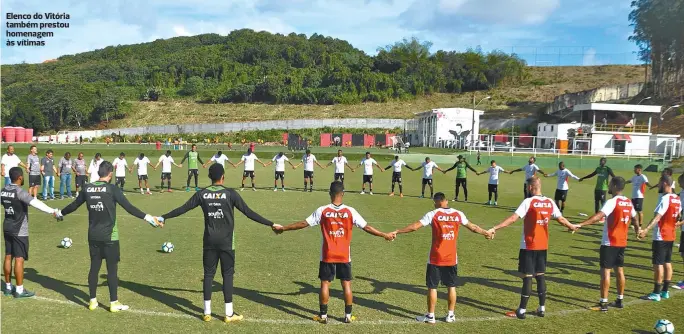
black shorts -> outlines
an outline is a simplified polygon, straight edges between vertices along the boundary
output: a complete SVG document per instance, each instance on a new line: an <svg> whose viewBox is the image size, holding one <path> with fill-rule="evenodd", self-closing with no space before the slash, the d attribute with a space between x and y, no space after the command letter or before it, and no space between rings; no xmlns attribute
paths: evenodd
<svg viewBox="0 0 684 334"><path fill-rule="evenodd" d="M488 184L488 192L490 192L494 193L498 192L498 184Z"/></svg>
<svg viewBox="0 0 684 334"><path fill-rule="evenodd" d="M148 175L139 175L138 178L139 181L148 180Z"/></svg>
<svg viewBox="0 0 684 334"><path fill-rule="evenodd" d="M363 175L363 181L364 185L366 183L372 183L373 181L373 175Z"/></svg>
<svg viewBox="0 0 684 334"><path fill-rule="evenodd" d="M247 177L254 178L255 176L255 175L254 171L244 171L243 173L243 177Z"/></svg>
<svg viewBox="0 0 684 334"><path fill-rule="evenodd" d="M456 178L456 187L458 187L462 185L465 188L467 188L467 179L465 178Z"/></svg>
<svg viewBox="0 0 684 334"><path fill-rule="evenodd" d="M84 175L77 175L75 178L75 183L77 187L82 187L85 185L86 181L86 176Z"/></svg>
<svg viewBox="0 0 684 334"><path fill-rule="evenodd" d="M188 176L193 176L197 177L199 174L198 169L189 169L188 172Z"/></svg>
<svg viewBox="0 0 684 334"><path fill-rule="evenodd" d="M530 250L520 249L519 253L519 257L518 272L528 275L533 275L539 273L544 273L546 268L547 256L547 250Z"/></svg>
<svg viewBox="0 0 684 334"><path fill-rule="evenodd" d="M11 255L12 258L22 258L27 262L29 258L29 241L28 236L11 236L4 232L5 255Z"/></svg>
<svg viewBox="0 0 684 334"><path fill-rule="evenodd" d="M567 196L568 190L566 190L556 189L555 191L554 200L557 201L561 201L565 202L567 198Z"/></svg>
<svg viewBox="0 0 684 334"><path fill-rule="evenodd" d="M653 240L652 243L652 264L657 265L663 265L667 263L671 263L672 253L674 241L657 241Z"/></svg>
<svg viewBox="0 0 684 334"><path fill-rule="evenodd" d="M116 177L115 185L116 184L121 184L125 182L125 177Z"/></svg>
<svg viewBox="0 0 684 334"><path fill-rule="evenodd" d="M344 182L344 173L335 173L334 176L334 181L339 181Z"/></svg>
<svg viewBox="0 0 684 334"><path fill-rule="evenodd" d="M284 178L285 172L283 171L275 171L275 175L274 176L275 180L282 179L280 180L284 180Z"/></svg>
<svg viewBox="0 0 684 334"><path fill-rule="evenodd" d="M401 183L402 181L402 177L401 172L393 172L392 177L392 182L394 183L398 182Z"/></svg>
<svg viewBox="0 0 684 334"><path fill-rule="evenodd" d="M605 269L611 269L619 267L624 267L624 257L625 247L617 247L601 245L600 250L600 268Z"/></svg>
<svg viewBox="0 0 684 334"><path fill-rule="evenodd" d="M606 200L607 191L599 190L595 190L594 193L594 200L597 201L605 202Z"/></svg>
<svg viewBox="0 0 684 334"><path fill-rule="evenodd" d="M120 262L120 250L119 241L117 240L115 241L110 241L106 242L98 241L89 241L89 248L90 256L91 260L100 260L113 261Z"/></svg>
<svg viewBox="0 0 684 334"><path fill-rule="evenodd" d="M319 274L318 276L321 281L325 281L332 282L336 278L342 281L351 281L352 279L351 262L345 263L330 263L321 261L319 265Z"/></svg>
<svg viewBox="0 0 684 334"><path fill-rule="evenodd" d="M631 201L636 212L642 212L643 210L643 198L632 198Z"/></svg>
<svg viewBox="0 0 684 334"><path fill-rule="evenodd" d="M161 179L164 180L171 180L171 173L161 173Z"/></svg>
<svg viewBox="0 0 684 334"><path fill-rule="evenodd" d="M434 180L431 179L423 178L422 181L422 185L432 185L432 181Z"/></svg>
<svg viewBox="0 0 684 334"><path fill-rule="evenodd" d="M221 270L224 275L233 275L235 272L234 268L235 266L235 250L227 250L219 248L207 248L209 247L203 249L203 261L204 273L215 274L219 262L220 260L221 266Z"/></svg>
<svg viewBox="0 0 684 334"><path fill-rule="evenodd" d="M314 176L314 172L312 171L306 171L305 169L304 174L304 178L313 178Z"/></svg>
<svg viewBox="0 0 684 334"><path fill-rule="evenodd" d="M29 175L29 187L31 187L40 186L41 184L42 176L40 175Z"/></svg>
<svg viewBox="0 0 684 334"><path fill-rule="evenodd" d="M442 285L448 288L456 287L457 273L457 265L451 266L438 266L431 264L427 264L426 273L426 285L428 289L437 289L441 280Z"/></svg>

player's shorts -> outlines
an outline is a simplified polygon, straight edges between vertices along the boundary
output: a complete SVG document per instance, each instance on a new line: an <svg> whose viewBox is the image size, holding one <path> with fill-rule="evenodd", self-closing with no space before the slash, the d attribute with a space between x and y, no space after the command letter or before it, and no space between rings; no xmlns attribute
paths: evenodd
<svg viewBox="0 0 684 334"><path fill-rule="evenodd" d="M138 175L138 179L139 181L148 180L148 175Z"/></svg>
<svg viewBox="0 0 684 334"><path fill-rule="evenodd" d="M422 181L422 185L432 185L432 181L434 181L430 178L423 178Z"/></svg>
<svg viewBox="0 0 684 334"><path fill-rule="evenodd" d="M161 173L161 179L164 180L171 180L171 173Z"/></svg>
<svg viewBox="0 0 684 334"><path fill-rule="evenodd" d="M334 181L339 181L344 182L344 173L335 173L334 176Z"/></svg>
<svg viewBox="0 0 684 334"><path fill-rule="evenodd" d="M606 200L607 191L599 190L595 190L594 193L594 200L597 201L605 202Z"/></svg>
<svg viewBox="0 0 684 334"><path fill-rule="evenodd" d="M116 184L120 184L125 182L125 177L116 177L115 185Z"/></svg>
<svg viewBox="0 0 684 334"><path fill-rule="evenodd" d="M102 260L120 262L120 251L119 240L114 241L89 241L89 248L90 256L91 260L101 261Z"/></svg>
<svg viewBox="0 0 684 334"><path fill-rule="evenodd" d="M351 262L345 263L330 263L321 261L319 265L319 274L318 276L321 281L325 281L332 282L336 278L342 281L351 281L352 279Z"/></svg>
<svg viewBox="0 0 684 334"><path fill-rule="evenodd" d="M220 260L222 273L225 275L233 275L235 272L234 268L235 266L235 251L218 248L205 247L203 250L203 261L204 273L215 274L219 262Z"/></svg>
<svg viewBox="0 0 684 334"><path fill-rule="evenodd" d="M605 269L611 269L619 267L624 267L624 257L625 247L617 247L601 245L600 250L600 268Z"/></svg>
<svg viewBox="0 0 684 334"><path fill-rule="evenodd" d="M255 175L254 171L244 171L243 173L243 177L247 177L254 178L255 176Z"/></svg>
<svg viewBox="0 0 684 334"><path fill-rule="evenodd" d="M643 198L632 198L631 201L636 212L642 212L643 210Z"/></svg>
<svg viewBox="0 0 684 334"><path fill-rule="evenodd" d="M29 187L41 186L41 180L42 179L41 175L29 175Z"/></svg>
<svg viewBox="0 0 684 334"><path fill-rule="evenodd" d="M456 287L457 275L457 265L451 266L438 266L431 264L427 264L426 273L426 285L428 289L437 289L441 280L442 285L449 288L452 287Z"/></svg>
<svg viewBox="0 0 684 334"><path fill-rule="evenodd" d="M544 273L546 268L547 258L547 250L530 250L520 249L519 253L519 257L518 272L528 275L533 275L539 273Z"/></svg>
<svg viewBox="0 0 684 334"><path fill-rule="evenodd" d="M398 182L401 183L402 181L402 177L401 172L393 172L392 177L392 182L394 183Z"/></svg>
<svg viewBox="0 0 684 334"><path fill-rule="evenodd" d="M523 187L524 197L527 198L532 197L531 191L530 193L528 190L528 185L526 181L523 185Z"/></svg>
<svg viewBox="0 0 684 334"><path fill-rule="evenodd" d="M554 200L557 201L561 201L565 202L567 198L567 196L568 190L566 190L556 189L555 191Z"/></svg>
<svg viewBox="0 0 684 334"><path fill-rule="evenodd" d="M312 171L306 171L305 169L304 174L304 178L313 178L314 176L314 172Z"/></svg>
<svg viewBox="0 0 684 334"><path fill-rule="evenodd" d="M497 193L498 191L498 184L488 184L488 192L493 193Z"/></svg>
<svg viewBox="0 0 684 334"><path fill-rule="evenodd" d="M188 172L188 176L193 176L197 177L199 174L198 169L189 169Z"/></svg>
<svg viewBox="0 0 684 334"><path fill-rule="evenodd" d="M458 187L462 185L465 188L467 188L467 179L465 178L456 178L455 183L457 188Z"/></svg>
<svg viewBox="0 0 684 334"><path fill-rule="evenodd" d="M672 253L674 241L658 241L654 240L652 243L652 265L663 265L667 263L671 263Z"/></svg>
<svg viewBox="0 0 684 334"><path fill-rule="evenodd" d="M280 179L280 180L284 180L285 172L283 171L275 171L274 177L276 181L277 180Z"/></svg>
<svg viewBox="0 0 684 334"><path fill-rule="evenodd" d="M363 181L364 185L366 183L372 183L373 181L373 175L363 175Z"/></svg>
<svg viewBox="0 0 684 334"><path fill-rule="evenodd" d="M85 185L86 181L87 180L85 175L77 175L75 178L75 182L76 186L81 187L82 187Z"/></svg>
<svg viewBox="0 0 684 334"><path fill-rule="evenodd" d="M29 241L28 236L11 236L4 232L5 255L11 255L12 258L22 258L27 262L29 258Z"/></svg>

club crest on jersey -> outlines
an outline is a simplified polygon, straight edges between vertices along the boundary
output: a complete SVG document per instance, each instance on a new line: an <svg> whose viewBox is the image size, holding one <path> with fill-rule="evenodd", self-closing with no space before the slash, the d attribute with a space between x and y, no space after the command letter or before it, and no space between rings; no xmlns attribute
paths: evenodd
<svg viewBox="0 0 684 334"><path fill-rule="evenodd" d="M107 187L88 187L86 190L86 192L106 192Z"/></svg>
<svg viewBox="0 0 684 334"><path fill-rule="evenodd" d="M227 199L227 197L225 193L204 193L203 196L204 199Z"/></svg>
<svg viewBox="0 0 684 334"><path fill-rule="evenodd" d="M337 238L338 237L343 237L345 234L345 232L343 228L339 228L338 230L333 231L329 231L329 235L333 235L332 236Z"/></svg>
<svg viewBox="0 0 684 334"><path fill-rule="evenodd" d="M326 212L325 215L326 218L349 218L349 214L346 212Z"/></svg>
<svg viewBox="0 0 684 334"><path fill-rule="evenodd" d="M552 203L548 202L534 202L533 205L533 207L538 208L552 208Z"/></svg>
<svg viewBox="0 0 684 334"><path fill-rule="evenodd" d="M15 194L14 192L10 192L2 191L1 193L1 197L14 198L15 198Z"/></svg>
<svg viewBox="0 0 684 334"><path fill-rule="evenodd" d="M15 214L14 209L13 207L9 207L5 208L5 214L8 215L13 215Z"/></svg>

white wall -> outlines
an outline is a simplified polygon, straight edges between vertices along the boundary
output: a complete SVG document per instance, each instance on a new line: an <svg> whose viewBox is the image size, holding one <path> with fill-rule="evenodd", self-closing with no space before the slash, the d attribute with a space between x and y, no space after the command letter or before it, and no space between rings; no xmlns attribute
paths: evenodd
<svg viewBox="0 0 684 334"><path fill-rule="evenodd" d="M627 155L648 156L649 152L650 136L646 135L635 135L631 134L631 143L627 141L626 145L625 154Z"/></svg>
<svg viewBox="0 0 684 334"><path fill-rule="evenodd" d="M591 154L596 155L612 155L614 152L612 145L613 134L604 134L594 133L591 135L592 141Z"/></svg>

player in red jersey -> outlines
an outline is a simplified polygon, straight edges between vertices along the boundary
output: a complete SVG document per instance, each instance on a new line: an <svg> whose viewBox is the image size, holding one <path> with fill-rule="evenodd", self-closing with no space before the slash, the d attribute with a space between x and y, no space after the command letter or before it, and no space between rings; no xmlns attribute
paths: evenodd
<svg viewBox="0 0 684 334"><path fill-rule="evenodd" d="M672 193L673 180L671 176L663 175L659 181L659 190L664 194L655 210L655 216L651 221L648 226L639 233L639 239L644 238L650 229L652 229L657 223L657 228L653 231L652 252L652 262L655 275L654 290L647 297L649 300L658 301L669 298L669 294L668 289L673 273L671 261L673 247L676 236L675 228L681 214L681 201L678 195Z"/></svg>
<svg viewBox="0 0 684 334"><path fill-rule="evenodd" d="M526 180L527 190L531 197L525 199L513 214L501 223L488 231L493 236L497 230L511 225L520 218L524 220L523 233L520 248L518 270L522 277L523 282L521 296L521 300L518 310L507 312L506 316L525 319L526 308L532 289L532 277L536 278L538 294L540 305L537 311L538 316L543 317L545 313L546 285L544 274L546 266L548 243L548 224L551 219L555 219L561 224L573 231L578 228L569 222L562 215L559 209L553 200L541 195L541 182L538 177L534 176Z"/></svg>
<svg viewBox="0 0 684 334"><path fill-rule="evenodd" d="M626 182L623 177L613 177L609 184L609 191L614 196L604 204L600 211L585 221L577 225L578 228L596 223L605 218L606 220L603 226L603 233L600 251L600 266L601 270L600 295L599 305L590 309L597 311L608 312L608 298L610 283L611 270L615 269L618 295L613 307L623 308L623 302L625 286L624 263L624 253L626 247L630 220L634 228L635 234L639 234L639 221L633 218L638 217L633 202L628 198L622 195Z"/></svg>
<svg viewBox="0 0 684 334"><path fill-rule="evenodd" d="M481 234L489 239L491 235L480 227L468 221L464 213L449 207L447 198L441 191L433 196L435 210L430 211L419 220L402 229L392 232L391 237L398 234L414 232L420 228L428 225L432 227L432 244L430 250L426 272L426 283L428 290L427 314L416 318L418 322L435 323L435 306L437 299L437 288L440 282L448 288L448 313L445 319L446 323L456 321L454 312L456 301L457 259L457 243L459 228L462 225L472 232Z"/></svg>
<svg viewBox="0 0 684 334"><path fill-rule="evenodd" d="M331 204L320 207L305 220L274 229L278 234L286 231L297 230L312 226L320 225L323 239L321 253L321 260L319 266L319 278L322 282L319 296L320 302L320 314L314 317L315 321L326 324L330 284L336 276L341 281L345 304L345 323L349 323L356 319L352 315L352 298L351 282L352 278L351 267L350 248L353 227L356 226L375 236L382 237L389 241L394 240L394 235L384 233L370 226L355 209L343 204L344 188L342 182L336 181L331 183L329 192L331 200Z"/></svg>

